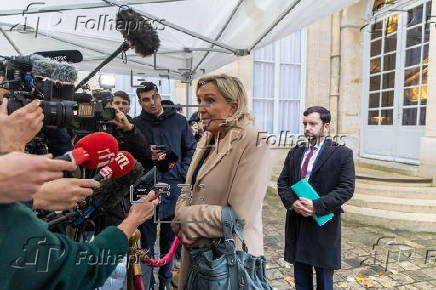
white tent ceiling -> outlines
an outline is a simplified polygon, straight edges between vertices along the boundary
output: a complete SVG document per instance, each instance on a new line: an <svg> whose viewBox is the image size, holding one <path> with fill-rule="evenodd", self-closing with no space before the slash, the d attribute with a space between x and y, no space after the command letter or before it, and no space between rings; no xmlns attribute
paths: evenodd
<svg viewBox="0 0 436 290"><path fill-rule="evenodd" d="M134 54L133 50L127 51L127 63L124 63L120 56L104 67L101 71L120 74L141 73L148 75L162 75L177 79L187 80L218 68L234 60L239 55L249 54L254 48L260 47L302 28L317 20L349 5L357 0L172 0L136 0L125 1L103 0L44 0L40 2L25 0L17 0L8 3L8 9L0 9L0 55L26 55L34 52L67 49L78 49L83 55L85 60L77 64L79 70L92 70L121 44L123 40L121 33L116 30L110 19L115 19L120 5L127 5L147 18L157 31L161 42L160 48L156 55L143 58Z"/></svg>

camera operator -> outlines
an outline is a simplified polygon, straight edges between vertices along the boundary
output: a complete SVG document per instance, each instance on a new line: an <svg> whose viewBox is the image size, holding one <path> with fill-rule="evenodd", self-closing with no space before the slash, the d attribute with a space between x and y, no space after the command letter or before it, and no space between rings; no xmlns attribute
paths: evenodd
<svg viewBox="0 0 436 290"><path fill-rule="evenodd" d="M0 156L2 166L0 168L0 203L4 203L20 201L29 201L45 182L62 177L63 171L74 170L76 166L71 163L51 159L51 155L35 156L23 153L25 145L39 132L42 127L43 114L42 110L39 106L39 101L36 100L16 111L8 116L7 105L8 101L2 97L9 91L0 88L0 152L5 155ZM13 151L22 151L20 152L11 152Z"/></svg>
<svg viewBox="0 0 436 290"><path fill-rule="evenodd" d="M20 202L31 199L35 192L42 193L40 186L47 181L55 182L61 177L63 171L70 171L76 168L75 164L68 162L50 159L51 155L36 156L18 152L13 152L0 156L0 221L0 247L5 250L0 251L0 271L3 277L0 281L0 289L29 289L29 283L36 289L52 289L57 288L80 289L93 289L103 284L115 267L116 263L89 263L77 259L83 255L98 257L102 250L115 257L126 255L128 244L127 238L131 236L138 225L152 217L154 207L158 200L152 201L154 192L141 200L145 203L133 205L128 216L118 227L108 227L89 244L74 242L64 236L50 232L44 222L38 219L32 211ZM38 101L34 101L8 116L7 109L7 101L3 101L0 107L0 152L23 151L25 146L42 128L43 114ZM52 186L51 190L46 188L44 192L49 192L53 196L59 192L71 190L69 188ZM3 100L3 89L0 93L0 100Z"/></svg>

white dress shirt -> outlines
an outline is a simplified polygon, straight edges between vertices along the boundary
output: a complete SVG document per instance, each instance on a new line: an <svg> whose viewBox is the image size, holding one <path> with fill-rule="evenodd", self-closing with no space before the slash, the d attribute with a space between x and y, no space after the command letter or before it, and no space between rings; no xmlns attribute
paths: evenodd
<svg viewBox="0 0 436 290"><path fill-rule="evenodd" d="M314 150L313 154L308 164L306 179L307 180L310 178L312 170L313 170L313 165L314 165L319 153L321 149L324 144L324 139L323 139L320 144L314 145L314 147L318 149ZM307 148L304 154L300 165L300 169L302 168L308 154L312 146L311 146Z"/></svg>

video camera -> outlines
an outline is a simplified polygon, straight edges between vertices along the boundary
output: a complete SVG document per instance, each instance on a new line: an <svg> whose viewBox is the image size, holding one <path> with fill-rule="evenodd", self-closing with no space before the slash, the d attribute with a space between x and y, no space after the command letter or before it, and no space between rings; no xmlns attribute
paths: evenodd
<svg viewBox="0 0 436 290"><path fill-rule="evenodd" d="M111 127L108 122L116 117L114 109L110 107L111 97L110 92L99 91L92 94L82 93L75 93L74 83L77 79L77 71L74 66L67 63L62 63L42 56L38 54L33 54L28 56L8 57L4 57L0 62L0 77L3 77L3 81L0 85L3 88L9 90L9 94L5 95L8 99L8 112L11 113L15 111L36 99L41 100L41 104L44 114L44 126L72 129L74 133L82 136L91 133L101 131L110 131Z"/></svg>

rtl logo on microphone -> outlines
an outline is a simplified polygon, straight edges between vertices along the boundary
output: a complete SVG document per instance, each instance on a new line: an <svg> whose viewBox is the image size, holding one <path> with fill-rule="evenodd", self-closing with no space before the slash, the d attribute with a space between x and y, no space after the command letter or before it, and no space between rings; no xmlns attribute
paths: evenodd
<svg viewBox="0 0 436 290"><path fill-rule="evenodd" d="M103 167L110 163L110 162L114 160L115 156L115 153L113 152L108 148L109 149L102 150L97 152L98 154L98 158L99 162L97 166L97 168Z"/></svg>
<svg viewBox="0 0 436 290"><path fill-rule="evenodd" d="M123 170L125 166L129 165L130 162L127 156L126 156L121 152L115 157L115 161L118 163L119 167Z"/></svg>

